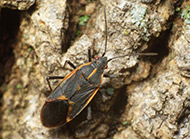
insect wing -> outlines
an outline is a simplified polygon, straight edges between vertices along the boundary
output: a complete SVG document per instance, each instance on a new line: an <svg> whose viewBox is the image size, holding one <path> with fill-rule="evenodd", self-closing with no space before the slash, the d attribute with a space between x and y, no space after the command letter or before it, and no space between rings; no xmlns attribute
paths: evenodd
<svg viewBox="0 0 190 139"><path fill-rule="evenodd" d="M63 100L57 100L50 102L46 102L43 107L41 113L41 120L42 124L46 127L54 127L62 125L65 123L66 123L66 119L68 108L69 105L67 101Z"/></svg>
<svg viewBox="0 0 190 139"><path fill-rule="evenodd" d="M81 88L80 90L75 93L75 94L71 99L72 103L73 102L75 103L70 106L70 110L68 112L68 117L67 122L74 118L87 106L98 90L96 86L90 85L92 86L84 87L86 88Z"/></svg>
<svg viewBox="0 0 190 139"><path fill-rule="evenodd" d="M72 72L61 81L52 92L49 96L48 98L48 102L49 101L55 100L62 96L66 97L65 98L65 99L69 99L76 91L79 85L81 76L82 76L81 73L81 71L77 69L76 69Z"/></svg>
<svg viewBox="0 0 190 139"><path fill-rule="evenodd" d="M46 127L53 127L63 125L66 121L67 114L70 101L69 98L75 93L78 88L80 80L81 75L82 77L80 70L74 70L74 71L63 79L52 92L46 101L42 109L41 114L41 120L42 124Z"/></svg>

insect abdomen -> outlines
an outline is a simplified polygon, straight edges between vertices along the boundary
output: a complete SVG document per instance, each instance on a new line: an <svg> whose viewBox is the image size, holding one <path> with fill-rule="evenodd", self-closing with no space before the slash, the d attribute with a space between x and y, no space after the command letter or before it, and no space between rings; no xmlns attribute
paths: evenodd
<svg viewBox="0 0 190 139"><path fill-rule="evenodd" d="M64 100L57 100L50 102L46 102L46 103L43 107L41 113L41 118L42 124L46 127L53 127L64 124L66 121L67 114L68 110L68 105L69 107L68 101Z"/></svg>

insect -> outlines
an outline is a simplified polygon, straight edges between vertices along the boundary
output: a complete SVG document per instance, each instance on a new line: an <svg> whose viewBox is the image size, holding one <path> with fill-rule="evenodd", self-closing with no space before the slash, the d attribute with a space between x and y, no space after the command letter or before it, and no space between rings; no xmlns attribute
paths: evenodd
<svg viewBox="0 0 190 139"><path fill-rule="evenodd" d="M88 51L89 62L81 65L82 66L76 67L69 61L67 61L70 66L74 68L74 69L70 74L65 77L59 76L54 76L47 78L48 84L50 88L52 91L42 108L41 113L41 121L44 127L56 127L61 126L75 118L89 103L93 98L98 91L102 82L104 76L104 71L107 67L108 62L116 58L122 57L128 55L119 56L109 59L108 60L105 56L107 47L107 25L105 8L104 7L105 29L105 48L104 52L101 57L96 57L94 61L91 61L91 52L89 48ZM56 87L52 90L49 81L51 79L62 79ZM144 54L153 55L150 53L146 53Z"/></svg>

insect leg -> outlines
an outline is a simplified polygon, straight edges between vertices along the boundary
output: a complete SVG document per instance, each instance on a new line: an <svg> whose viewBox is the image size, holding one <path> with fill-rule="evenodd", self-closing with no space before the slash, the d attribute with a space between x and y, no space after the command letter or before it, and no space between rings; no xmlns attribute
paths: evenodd
<svg viewBox="0 0 190 139"><path fill-rule="evenodd" d="M91 120L92 118L92 112L90 104L87 108L87 120Z"/></svg>
<svg viewBox="0 0 190 139"><path fill-rule="evenodd" d="M63 79L65 77L63 76L49 76L47 77L46 78L46 79L48 83L48 85L51 91L52 91L52 88L49 80L59 79Z"/></svg>
<svg viewBox="0 0 190 139"><path fill-rule="evenodd" d="M49 80L59 79L63 79L65 77L63 76L49 76L47 77L46 78L46 79L48 83L48 85L51 91L52 91L52 88ZM66 60L66 64L67 62L74 70L76 67L73 63L68 60Z"/></svg>
<svg viewBox="0 0 190 139"><path fill-rule="evenodd" d="M109 78L116 78L116 75L112 75L104 74L104 77Z"/></svg>
<svg viewBox="0 0 190 139"><path fill-rule="evenodd" d="M91 56L92 58L91 54L91 51L89 46L88 51L88 61L91 62Z"/></svg>
<svg viewBox="0 0 190 139"><path fill-rule="evenodd" d="M66 59L66 63L67 63L74 69L76 69L76 67L71 61L67 60Z"/></svg>

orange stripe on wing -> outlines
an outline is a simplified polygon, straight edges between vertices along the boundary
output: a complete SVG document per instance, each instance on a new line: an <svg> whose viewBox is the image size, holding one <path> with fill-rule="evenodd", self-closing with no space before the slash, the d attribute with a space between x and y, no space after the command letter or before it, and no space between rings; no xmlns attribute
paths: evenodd
<svg viewBox="0 0 190 139"><path fill-rule="evenodd" d="M97 92L98 91L103 79L103 73L101 77L100 83L93 93L92 94L88 100L85 106L83 107L86 107L93 98Z"/></svg>
<svg viewBox="0 0 190 139"><path fill-rule="evenodd" d="M84 66L90 65L92 63L90 62L83 64L77 68L79 68L79 69L83 67Z"/></svg>
<svg viewBox="0 0 190 139"><path fill-rule="evenodd" d="M84 66L89 65L92 63L90 62L83 64L74 70L60 81L57 85L52 91L53 92L55 88L56 88L64 81L69 78L74 74L81 68Z"/></svg>
<svg viewBox="0 0 190 139"><path fill-rule="evenodd" d="M72 120L68 115L66 118L66 122L68 122ZM68 114L71 112L72 108L72 106L69 106L68 109Z"/></svg>
<svg viewBox="0 0 190 139"><path fill-rule="evenodd" d="M90 77L95 73L96 73L97 69L96 67L91 74L87 77L87 79L88 81Z"/></svg>
<svg viewBox="0 0 190 139"><path fill-rule="evenodd" d="M58 98L56 99L61 100L67 100L69 99L64 96L66 95L62 95Z"/></svg>

